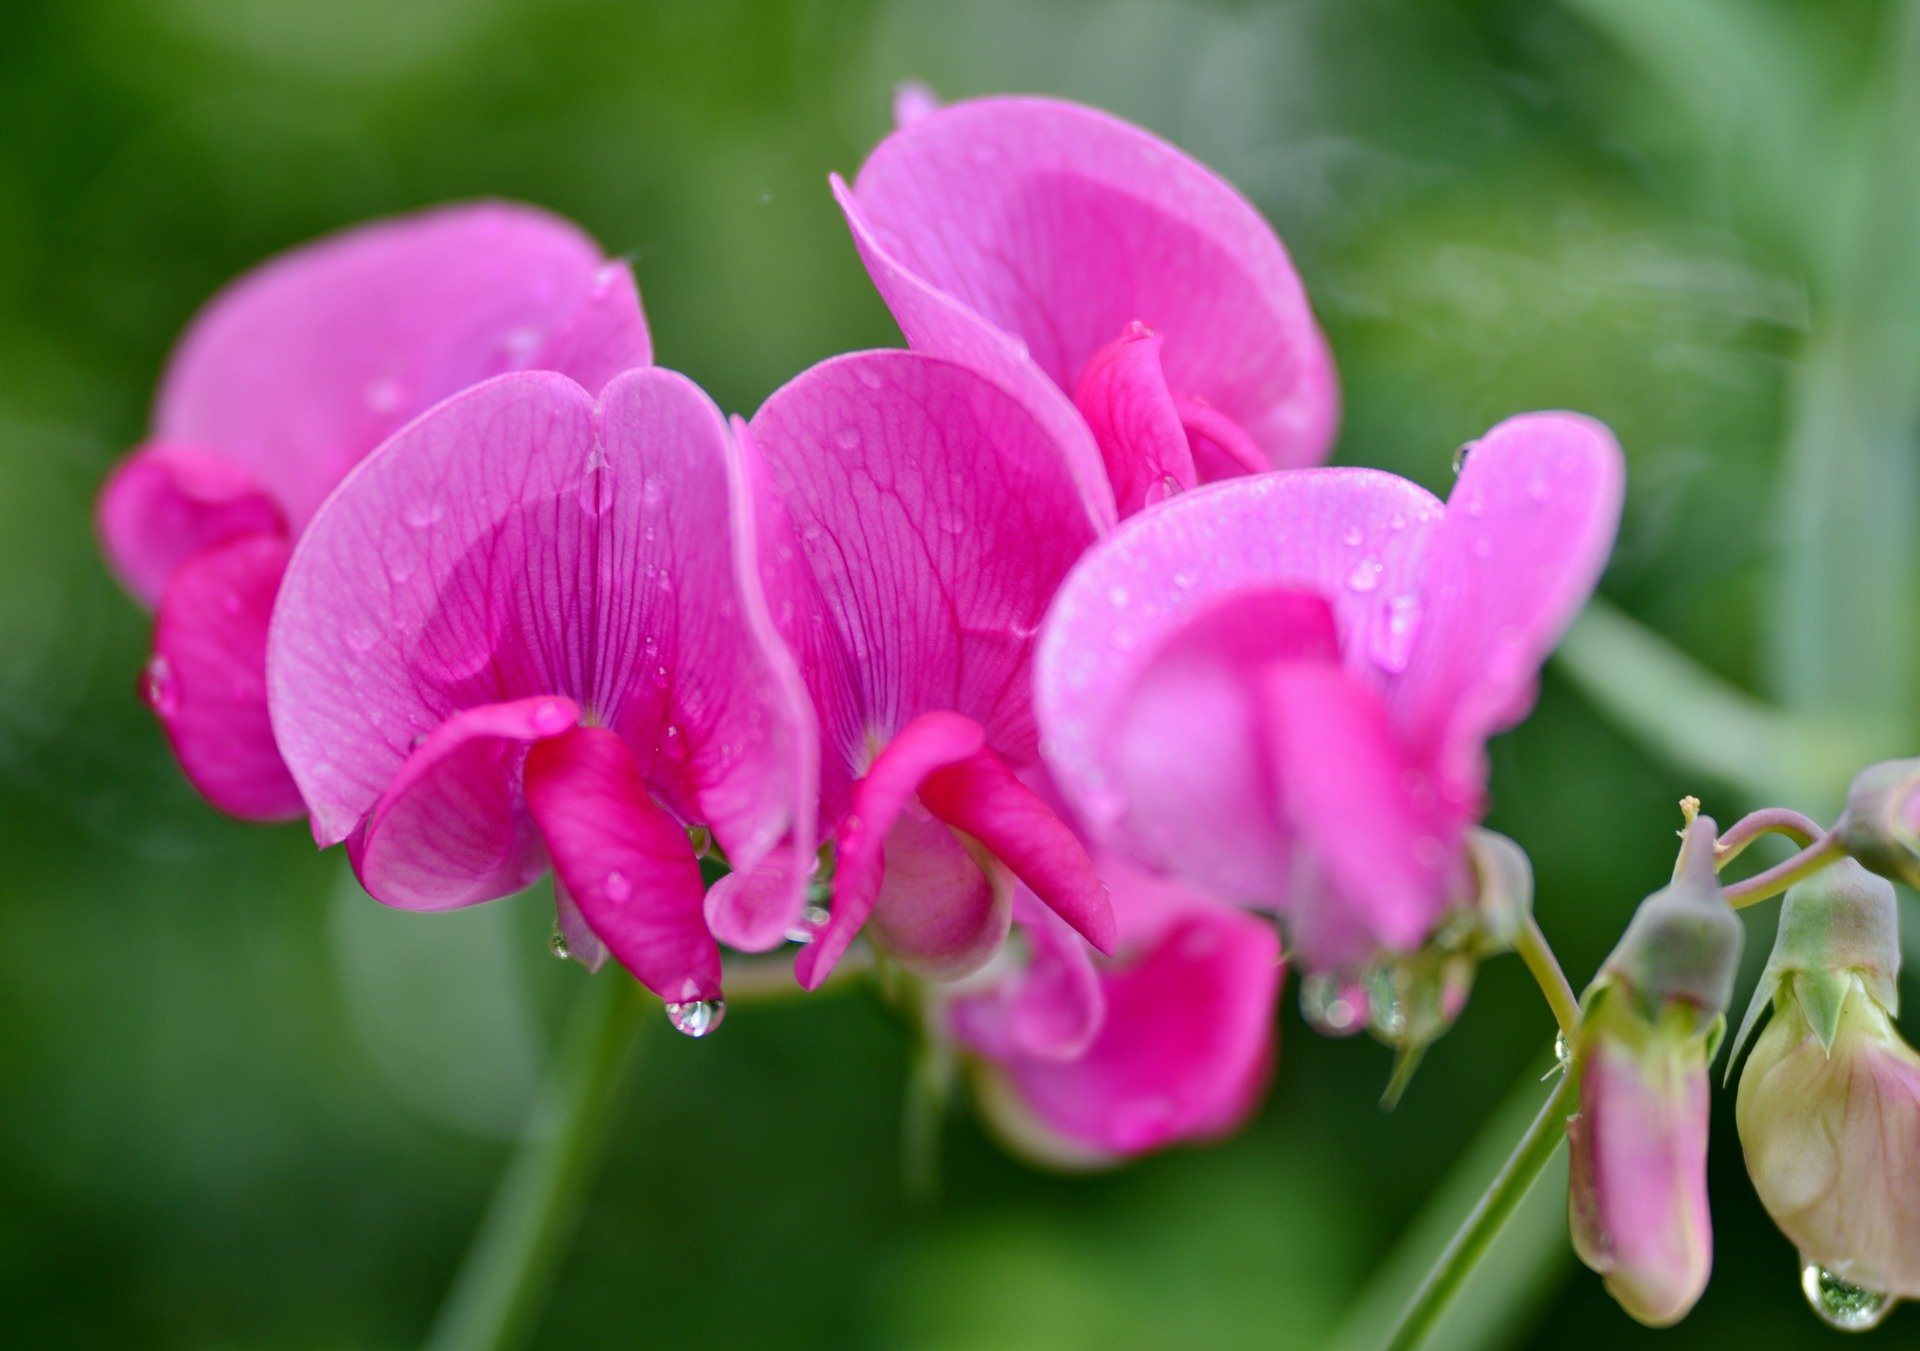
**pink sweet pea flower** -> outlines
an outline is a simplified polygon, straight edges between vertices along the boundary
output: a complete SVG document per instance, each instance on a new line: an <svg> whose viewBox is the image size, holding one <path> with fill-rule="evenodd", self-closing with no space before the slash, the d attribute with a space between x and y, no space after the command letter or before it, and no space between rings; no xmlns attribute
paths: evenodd
<svg viewBox="0 0 1920 1351"><path fill-rule="evenodd" d="M300 815L303 803L273 741L267 715L264 668L268 619L291 545L335 484L389 434L441 399L490 376L520 368L559 369L596 391L618 371L650 362L650 343L631 275L572 225L529 207L487 203L440 209L354 229L290 252L247 275L201 311L170 360L158 396L151 438L115 469L98 501L98 530L110 562L134 595L159 610L144 691L190 781L214 806L239 817L266 820Z"/></svg>
<svg viewBox="0 0 1920 1351"><path fill-rule="evenodd" d="M1015 878L1103 951L1114 941L1112 910L1083 846L1068 826L1018 776L1038 764L1029 670L1033 635L1060 579L1095 536L1095 524L1048 430L1011 394L962 365L899 350L839 357L806 371L771 397L744 431L794 524L791 548L768 551L775 566L790 552L800 564L766 585L805 669L819 718L821 819L838 841L830 918L799 956L798 975L809 988L823 979L864 925L893 956L936 978L954 978L986 962L1008 932Z"/></svg>
<svg viewBox="0 0 1920 1351"><path fill-rule="evenodd" d="M540 372L503 375L447 400L388 440L319 510L292 556L274 613L267 666L273 726L323 847L344 840L366 890L393 906L434 911L515 893L553 865L568 948L590 966L609 951L670 1005L693 1009L682 1030L705 1030L721 992L717 937L738 946L773 947L800 912L798 886L755 893L758 911L704 914L702 876L685 828L704 824L735 867L749 872L784 850L783 876L801 880L813 849L813 727L800 674L777 637L759 585L761 495L716 407L684 376L650 367L616 376L597 398L564 375Z"/></svg>
<svg viewBox="0 0 1920 1351"><path fill-rule="evenodd" d="M1462 837L1483 811L1486 738L1520 720L1532 703L1537 668L1598 579L1618 521L1623 471L1617 444L1600 424L1569 414L1530 414L1501 423L1473 448L1446 507L1409 481L1367 469L1320 469L1242 479L1188 494L1127 522L1083 558L1061 589L1041 636L1034 688L1051 771L1095 841L1235 903L1274 907L1287 922L1292 947L1313 971L1418 947L1464 884Z"/></svg>
<svg viewBox="0 0 1920 1351"><path fill-rule="evenodd" d="M1118 927L1117 957L1096 961L1083 941L1024 897L1015 904L1031 950L1027 963L950 1002L947 1021L955 1037L976 1057L976 1087L983 1110L1006 1139L1041 1162L1069 1168L1103 1167L1172 1144L1220 1138L1237 1128L1255 1109L1273 1064L1274 1011L1283 978L1278 937L1271 924L1176 883L1154 878L1109 855L1097 863L1110 888Z"/></svg>
<svg viewBox="0 0 1920 1351"><path fill-rule="evenodd" d="M1329 354L1285 249L1258 212L1225 182L1175 148L1132 125L1091 108L1040 98L987 98L936 108L924 90L905 91L896 108L902 125L870 154L851 189L836 176L832 181L866 266L912 348L969 364L1023 398L1061 446L1103 522L1201 481L1322 460L1334 436L1339 400Z"/></svg>

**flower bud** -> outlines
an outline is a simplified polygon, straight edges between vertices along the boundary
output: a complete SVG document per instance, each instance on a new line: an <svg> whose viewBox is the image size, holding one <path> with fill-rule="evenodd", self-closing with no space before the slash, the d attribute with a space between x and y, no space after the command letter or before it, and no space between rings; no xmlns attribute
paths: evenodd
<svg viewBox="0 0 1920 1351"><path fill-rule="evenodd" d="M1704 815L1689 823L1672 883L1644 900L1602 968L1598 986L1620 985L1638 999L1644 1016L1652 1022L1670 1005L1694 1008L1706 1022L1722 1016L1730 1002L1744 936L1743 928L1724 896L1714 868L1715 824Z"/></svg>
<svg viewBox="0 0 1920 1351"><path fill-rule="evenodd" d="M1912 886L1920 886L1920 760L1887 761L1864 769L1851 784L1845 810L1835 829L1849 854L1872 871Z"/></svg>
<svg viewBox="0 0 1920 1351"><path fill-rule="evenodd" d="M1599 992L1583 1018L1577 1053L1581 1111L1567 1122L1570 1147L1569 1226L1580 1260L1603 1276L1608 1290L1630 1316L1649 1326L1666 1326L1684 1317L1698 1300L1710 1276L1712 1245L1705 1172L1708 1134L1708 1063L1714 1031L1701 1026L1694 1010L1678 1003L1649 1021L1627 990L1606 987Z"/></svg>
<svg viewBox="0 0 1920 1351"><path fill-rule="evenodd" d="M1771 999L1776 1016L1755 1045L1740 1083L1735 1114L1750 1174L1760 1198L1779 1228L1800 1250L1808 1271L1807 1290L1818 1312L1839 1327L1862 1328L1877 1322L1897 1298L1920 1298L1920 1096L1920 1058L1892 1025L1899 958L1892 887L1850 862L1841 862L1789 891L1781 929L1758 999Z"/></svg>

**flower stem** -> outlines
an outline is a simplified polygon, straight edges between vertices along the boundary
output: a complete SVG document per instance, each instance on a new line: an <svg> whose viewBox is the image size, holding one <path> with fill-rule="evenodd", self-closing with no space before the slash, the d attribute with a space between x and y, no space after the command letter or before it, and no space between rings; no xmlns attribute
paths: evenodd
<svg viewBox="0 0 1920 1351"><path fill-rule="evenodd" d="M1529 914L1516 945L1516 949L1536 981L1552 1012L1562 1034L1571 1041L1581 1018L1578 999L1539 925L1536 917Z"/></svg>
<svg viewBox="0 0 1920 1351"><path fill-rule="evenodd" d="M1563 1075L1509 1157L1420 1284L1385 1344L1385 1351L1416 1351L1428 1339L1456 1294L1565 1139L1564 1117L1578 1081L1577 1069Z"/></svg>
<svg viewBox="0 0 1920 1351"><path fill-rule="evenodd" d="M1715 848L1715 870L1723 868L1754 842L1769 833L1778 833L1790 838L1803 849L1809 846L1824 833L1817 823L1803 814L1787 808L1767 808L1750 813L1732 825L1720 836Z"/></svg>
<svg viewBox="0 0 1920 1351"><path fill-rule="evenodd" d="M427 1341L433 1351L497 1351L524 1343L550 1287L559 1258L575 1229L631 1059L641 1012L655 1004L625 973L616 970L591 980L567 1025L557 1061Z"/></svg>
<svg viewBox="0 0 1920 1351"><path fill-rule="evenodd" d="M1797 854L1772 868L1725 888L1724 894L1728 904L1737 910L1780 894L1793 885L1819 872L1846 854L1837 833L1826 832Z"/></svg>

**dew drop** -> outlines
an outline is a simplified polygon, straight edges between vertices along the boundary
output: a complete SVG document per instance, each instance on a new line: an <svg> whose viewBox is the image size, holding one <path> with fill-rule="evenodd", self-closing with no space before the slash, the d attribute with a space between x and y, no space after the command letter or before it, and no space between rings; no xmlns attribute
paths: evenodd
<svg viewBox="0 0 1920 1351"><path fill-rule="evenodd" d="M833 434L833 440L841 449L850 451L859 447L861 439L858 430L850 425L839 427Z"/></svg>
<svg viewBox="0 0 1920 1351"><path fill-rule="evenodd" d="M1487 538L1483 536L1472 541L1471 552L1474 558L1484 560L1492 555L1492 542Z"/></svg>
<svg viewBox="0 0 1920 1351"><path fill-rule="evenodd" d="M180 700L178 684L169 660L164 654L155 654L144 668L140 682L140 693L143 700L152 711L163 718L171 717L178 711Z"/></svg>
<svg viewBox="0 0 1920 1351"><path fill-rule="evenodd" d="M1452 461L1452 472L1457 476L1462 472L1477 443L1473 441L1469 441L1460 445L1455 451Z"/></svg>
<svg viewBox="0 0 1920 1351"><path fill-rule="evenodd" d="M1810 1306L1821 1320L1835 1329L1849 1331L1865 1331L1878 1326L1892 1309L1895 1300L1887 1294L1860 1287L1846 1281L1818 1263L1809 1261L1802 1267L1801 1286Z"/></svg>
<svg viewBox="0 0 1920 1351"><path fill-rule="evenodd" d="M571 726L574 720L569 714L564 704L556 700L548 700L539 705L533 712L531 719L532 728L537 732L546 735L555 734Z"/></svg>
<svg viewBox="0 0 1920 1351"><path fill-rule="evenodd" d="M571 959L572 954L566 937L557 923L550 936L548 945L550 953L556 958L563 961Z"/></svg>
<svg viewBox="0 0 1920 1351"><path fill-rule="evenodd" d="M1179 494L1183 491L1183 487L1178 478L1172 474L1167 474L1162 476L1157 485L1158 496L1155 500L1163 501Z"/></svg>
<svg viewBox="0 0 1920 1351"><path fill-rule="evenodd" d="M1419 618L1420 606L1418 597L1412 594L1403 594L1394 597L1387 602L1382 619L1376 628L1370 654L1375 663L1390 674L1398 675L1407 668Z"/></svg>
<svg viewBox="0 0 1920 1351"><path fill-rule="evenodd" d="M785 931L784 937L790 942L804 944L812 942L827 925L830 917L829 911L824 905L813 903L804 907L796 924Z"/></svg>
<svg viewBox="0 0 1920 1351"><path fill-rule="evenodd" d="M1347 576L1346 585L1353 592L1364 594L1373 591L1378 585L1384 566L1379 560L1371 558L1363 558Z"/></svg>
<svg viewBox="0 0 1920 1351"><path fill-rule="evenodd" d="M1530 480L1527 489L1528 498L1538 504L1543 504L1548 501L1551 495L1551 487L1547 479L1543 476L1536 476Z"/></svg>
<svg viewBox="0 0 1920 1351"><path fill-rule="evenodd" d="M696 859L706 859L712 851L713 841L711 832L706 825L694 825L687 828L689 843Z"/></svg>
<svg viewBox="0 0 1920 1351"><path fill-rule="evenodd" d="M726 1005L722 999L666 1002L665 1009L669 1022L676 1031L696 1039L704 1037L719 1027L725 1017Z"/></svg>
<svg viewBox="0 0 1920 1351"><path fill-rule="evenodd" d="M430 499L424 502L409 503L403 510L403 518L410 527L417 529L426 529L440 520L444 513L444 506L436 500Z"/></svg>
<svg viewBox="0 0 1920 1351"><path fill-rule="evenodd" d="M1130 592L1125 586L1116 584L1109 589L1108 598L1111 604L1117 608L1124 608L1130 602Z"/></svg>
<svg viewBox="0 0 1920 1351"><path fill-rule="evenodd" d="M1556 1032L1553 1046L1556 1068L1563 1073L1570 1071L1572 1064L1572 1049L1565 1032Z"/></svg>
<svg viewBox="0 0 1920 1351"><path fill-rule="evenodd" d="M1343 536L1344 543L1350 547L1357 547L1364 541L1364 533L1358 526L1348 527Z"/></svg>
<svg viewBox="0 0 1920 1351"><path fill-rule="evenodd" d="M379 642L379 632L371 626L360 624L349 629L346 635L346 643L355 653L367 653Z"/></svg>
<svg viewBox="0 0 1920 1351"><path fill-rule="evenodd" d="M1353 981L1331 973L1322 972L1307 976L1301 984L1300 1004L1301 1014L1310 1026L1323 1035L1338 1037L1350 1036L1362 1030L1367 1020L1365 995Z"/></svg>
<svg viewBox="0 0 1920 1351"><path fill-rule="evenodd" d="M379 378L369 382L364 391L364 399L369 411L382 414L394 412L402 402L403 392L398 381L391 378Z"/></svg>
<svg viewBox="0 0 1920 1351"><path fill-rule="evenodd" d="M596 445L587 461L578 492L580 508L588 515L597 517L605 512L611 501L611 469L600 447Z"/></svg>
<svg viewBox="0 0 1920 1351"><path fill-rule="evenodd" d="M643 485L641 493L644 505L651 507L657 507L663 502L665 494L664 488L657 478L649 477Z"/></svg>
<svg viewBox="0 0 1920 1351"><path fill-rule="evenodd" d="M397 585L405 583L417 570L419 560L416 554L408 551L394 554L388 561L387 570L390 580Z"/></svg>
<svg viewBox="0 0 1920 1351"><path fill-rule="evenodd" d="M633 892L633 885L621 871L613 870L608 873L603 883L603 888L608 899L616 904L629 900Z"/></svg>

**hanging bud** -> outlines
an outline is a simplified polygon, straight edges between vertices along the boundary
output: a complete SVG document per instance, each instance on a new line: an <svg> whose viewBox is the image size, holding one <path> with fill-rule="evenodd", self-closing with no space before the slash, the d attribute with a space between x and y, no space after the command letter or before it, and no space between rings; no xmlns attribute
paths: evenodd
<svg viewBox="0 0 1920 1351"><path fill-rule="evenodd" d="M1666 1326L1686 1316L1703 1292L1711 1270L1711 1225L1706 1192L1708 1113L1707 1067L1719 1039L1741 947L1742 929L1720 890L1713 864L1715 826L1705 817L1689 823L1673 883L1644 900L1586 999L1575 1042L1572 1072L1580 1075L1580 1111L1567 1122L1570 1146L1569 1221L1575 1249L1629 1315L1650 1326Z"/></svg>
<svg viewBox="0 0 1920 1351"><path fill-rule="evenodd" d="M1848 853L1861 864L1882 876L1920 887L1920 760L1888 761L1868 767L1856 776L1849 790L1846 808L1835 829Z"/></svg>
<svg viewBox="0 0 1920 1351"><path fill-rule="evenodd" d="M1817 1313L1837 1327L1872 1327L1899 1298L1920 1298L1920 1054L1903 1042L1891 1019L1897 1011L1897 903L1891 884L1844 860L1788 891L1776 946L1741 1037L1770 1000L1775 1017L1758 1041L1742 1075L1735 1115L1756 1192L1779 1228L1801 1250L1807 1294Z"/></svg>

